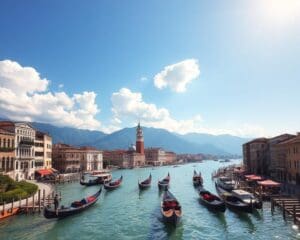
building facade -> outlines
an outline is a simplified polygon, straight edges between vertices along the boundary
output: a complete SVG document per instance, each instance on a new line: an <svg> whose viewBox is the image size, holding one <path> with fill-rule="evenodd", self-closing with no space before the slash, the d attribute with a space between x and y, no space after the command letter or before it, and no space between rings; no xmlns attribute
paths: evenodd
<svg viewBox="0 0 300 240"><path fill-rule="evenodd" d="M35 165L34 143L35 137L35 129L31 125L27 123L21 122L1 121L0 124L0 128L14 133L15 137L14 143L15 153L14 169L13 174L10 176L17 181L25 179L34 179Z"/></svg>
<svg viewBox="0 0 300 240"><path fill-rule="evenodd" d="M52 164L55 169L62 173L73 173L83 171L97 171L103 169L103 157L102 152L94 148L88 147L76 147L65 144L54 144L52 151Z"/></svg>
<svg viewBox="0 0 300 240"><path fill-rule="evenodd" d="M287 182L293 184L300 185L300 133L298 133L297 136L280 144L284 149L286 154L285 168L286 170L286 178Z"/></svg>
<svg viewBox="0 0 300 240"><path fill-rule="evenodd" d="M38 131L36 131L36 134L34 144L35 160L35 164L36 170L45 169L51 169L52 167L52 139L48 134Z"/></svg>
<svg viewBox="0 0 300 240"><path fill-rule="evenodd" d="M244 144L243 147L243 163L249 172L256 174L267 175L268 171L267 161L268 155L267 151L268 149L268 139L266 138L258 138Z"/></svg>
<svg viewBox="0 0 300 240"><path fill-rule="evenodd" d="M13 178L14 171L15 157L15 134L12 132L6 130L0 129L0 171L1 173L6 174Z"/></svg>

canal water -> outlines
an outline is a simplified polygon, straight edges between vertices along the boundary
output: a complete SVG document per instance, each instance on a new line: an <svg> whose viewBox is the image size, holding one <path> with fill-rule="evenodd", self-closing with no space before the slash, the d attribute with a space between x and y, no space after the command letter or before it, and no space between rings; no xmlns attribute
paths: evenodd
<svg viewBox="0 0 300 240"><path fill-rule="evenodd" d="M223 214L218 214L211 212L201 205L196 191L193 186L192 181L193 170L201 171L204 179L204 186L215 193L214 185L211 179L211 173L219 167L238 162L222 163L214 161L205 161L201 163L186 164L178 167L167 166L153 169L147 168L114 171L112 177L116 178L123 174L123 183L120 188L112 192L103 191L101 197L95 205L83 213L61 220L49 220L44 218L42 214L16 216L0 222L0 240L7 240L21 239L26 240L59 239L63 240L74 239L126 239L130 240L135 239L222 239L300 239L300 235L296 227L289 221L285 222L279 209L272 216L269 203L264 203L264 209L253 214L239 214L228 210ZM157 180L166 176L169 171L171 178L171 184L170 191L175 195L182 205L183 211L182 221L176 228L165 224L162 220L160 210L161 195L158 190ZM78 200L97 191L99 186L85 187L76 182L57 186L57 190L61 191L63 199L61 204L66 206L74 200ZM151 171L152 177L152 185L150 189L140 192L137 185L138 179L146 179Z"/></svg>

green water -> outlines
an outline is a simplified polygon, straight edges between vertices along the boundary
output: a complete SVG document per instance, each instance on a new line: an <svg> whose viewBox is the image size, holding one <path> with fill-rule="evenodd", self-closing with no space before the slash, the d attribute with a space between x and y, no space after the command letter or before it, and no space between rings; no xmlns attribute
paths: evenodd
<svg viewBox="0 0 300 240"><path fill-rule="evenodd" d="M272 217L269 203L264 203L264 209L253 214L238 214L227 209L224 214L218 214L211 212L199 203L197 193L192 184L192 177L194 169L202 172L205 188L215 192L211 176L212 171L226 164L213 161L206 161L202 163L188 164L175 168L171 167L151 168L128 170L121 170L113 172L113 177L117 178L122 174L124 178L122 187L112 192L103 191L101 197L95 205L83 213L61 220L49 220L44 218L42 214L16 216L0 222L0 240L27 239L133 239L241 239L300 239L300 235L289 219L286 223L282 217L280 210L276 210ZM161 196L158 191L157 180L166 176L169 171L171 176L171 185L170 190L182 204L183 212L182 222L176 228L163 223L159 207ZM87 187L82 186L77 183L56 186L58 190L62 192L63 199L62 204L67 205L71 202L93 193L97 190L99 186ZM146 179L151 171L153 179L151 189L140 192L137 185L138 179Z"/></svg>

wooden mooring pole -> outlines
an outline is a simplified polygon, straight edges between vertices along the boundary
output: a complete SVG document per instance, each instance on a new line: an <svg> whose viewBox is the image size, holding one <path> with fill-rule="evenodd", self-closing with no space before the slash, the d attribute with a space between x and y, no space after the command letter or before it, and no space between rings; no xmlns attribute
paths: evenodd
<svg viewBox="0 0 300 240"><path fill-rule="evenodd" d="M41 212L41 191L39 188L38 193L38 211Z"/></svg>
<svg viewBox="0 0 300 240"><path fill-rule="evenodd" d="M28 213L28 196L26 199L26 213Z"/></svg>
<svg viewBox="0 0 300 240"><path fill-rule="evenodd" d="M294 204L293 209L293 219L295 225L297 220L296 217L296 207Z"/></svg>
<svg viewBox="0 0 300 240"><path fill-rule="evenodd" d="M35 210L34 206L35 208L35 200L34 195L33 193L32 200L32 212L33 214Z"/></svg>
<svg viewBox="0 0 300 240"><path fill-rule="evenodd" d="M45 207L45 189L43 189L43 207Z"/></svg>
<svg viewBox="0 0 300 240"><path fill-rule="evenodd" d="M286 219L286 214L285 203L283 199L282 201L282 205L283 217L285 221Z"/></svg>
<svg viewBox="0 0 300 240"><path fill-rule="evenodd" d="M275 199L271 198L271 212L273 216L274 210L274 200Z"/></svg>

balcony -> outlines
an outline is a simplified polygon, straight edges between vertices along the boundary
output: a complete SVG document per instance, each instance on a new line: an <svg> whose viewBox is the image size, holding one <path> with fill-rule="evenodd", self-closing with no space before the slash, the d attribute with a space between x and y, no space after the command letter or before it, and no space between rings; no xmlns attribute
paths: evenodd
<svg viewBox="0 0 300 240"><path fill-rule="evenodd" d="M0 147L0 152L12 152L16 149L15 148L11 147Z"/></svg>
<svg viewBox="0 0 300 240"><path fill-rule="evenodd" d="M22 139L19 143L19 145L24 146L34 146L34 141L29 139Z"/></svg>

